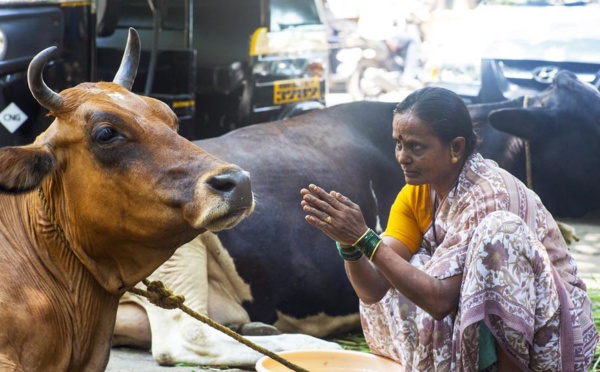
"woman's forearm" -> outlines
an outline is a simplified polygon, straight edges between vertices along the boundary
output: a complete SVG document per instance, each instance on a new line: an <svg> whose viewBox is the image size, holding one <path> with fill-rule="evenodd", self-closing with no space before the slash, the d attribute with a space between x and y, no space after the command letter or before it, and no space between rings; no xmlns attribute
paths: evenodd
<svg viewBox="0 0 600 372"><path fill-rule="evenodd" d="M378 268L379 275L384 276L387 283L395 288L411 301L431 315L435 320L441 320L455 309L458 305L459 295L462 279L462 275L458 275L441 280L431 276L412 265L397 254L383 242L372 260Z"/></svg>
<svg viewBox="0 0 600 372"><path fill-rule="evenodd" d="M417 305L432 315L435 319L442 318L455 309L458 303L459 293L462 278L458 276L442 280L430 276L409 263L412 254L406 245L396 238L384 236L378 246L367 252L373 260L373 264L364 256L356 261L345 263L347 275L355 291L361 300L368 304L380 301L392 285ZM322 188L311 184L308 189L301 189L302 198L301 206L307 214L305 218L307 222L319 229L343 247L355 246L364 253L372 242L371 235L363 244L359 244L367 228L360 207L344 196L336 192L327 193Z"/></svg>
<svg viewBox="0 0 600 372"><path fill-rule="evenodd" d="M350 262L346 261L345 264L345 268L347 276L356 293L362 302L369 304L380 301L387 292L391 286L387 280L375 266L369 262L367 258L363 256L362 258L357 261Z"/></svg>

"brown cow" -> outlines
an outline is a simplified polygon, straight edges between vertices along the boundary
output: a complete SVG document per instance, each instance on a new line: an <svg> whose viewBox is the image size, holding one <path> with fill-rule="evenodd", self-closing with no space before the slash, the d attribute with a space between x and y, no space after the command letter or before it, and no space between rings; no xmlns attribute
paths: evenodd
<svg viewBox="0 0 600 372"><path fill-rule="evenodd" d="M28 73L30 89L35 97L56 119L30 146L0 148L0 305L0 370L35 371L101 371L107 366L118 301L123 292L150 274L173 254L177 248L207 230L216 231L234 226L252 211L254 204L248 173L233 165L217 159L177 134L177 116L162 102L130 93L139 60L140 46L136 31L131 29L125 55L114 82L84 83L57 94L48 88L42 79L42 71L54 48L43 51L31 62Z"/></svg>

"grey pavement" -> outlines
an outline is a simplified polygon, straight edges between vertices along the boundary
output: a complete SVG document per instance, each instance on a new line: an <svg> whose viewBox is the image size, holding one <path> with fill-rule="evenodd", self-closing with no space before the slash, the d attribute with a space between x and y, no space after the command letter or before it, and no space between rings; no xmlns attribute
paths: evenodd
<svg viewBox="0 0 600 372"><path fill-rule="evenodd" d="M574 227L576 235L579 237L579 241L570 245L571 252L577 263L579 269L579 273L589 287L595 287L600 288L600 212L596 215L587 217L583 219L562 219L560 220ZM254 370L230 369L222 369L182 366L168 367L158 366L151 356L150 352L123 348L112 349L110 360L106 371L111 372L197 372L212 372L216 371L237 372L255 371Z"/></svg>
<svg viewBox="0 0 600 372"><path fill-rule="evenodd" d="M580 240L570 245L571 254L576 261L579 271L579 275L586 283L590 287L600 288L600 212L582 219L561 219L560 221L567 223L574 227L575 231Z"/></svg>
<svg viewBox="0 0 600 372"><path fill-rule="evenodd" d="M124 348L113 348L111 352L109 363L106 370L108 372L194 372L246 372L250 370L234 369L222 369L193 366L172 366L174 367L159 366L154 360L150 352L148 351Z"/></svg>

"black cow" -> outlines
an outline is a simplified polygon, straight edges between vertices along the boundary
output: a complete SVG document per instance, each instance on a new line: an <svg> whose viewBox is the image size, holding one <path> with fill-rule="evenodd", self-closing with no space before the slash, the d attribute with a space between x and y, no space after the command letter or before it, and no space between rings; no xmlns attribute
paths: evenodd
<svg viewBox="0 0 600 372"><path fill-rule="evenodd" d="M470 107L471 115L475 122L483 122L480 132L484 141L481 150L482 156L497 160L499 164L524 181L526 177L525 170L525 139L530 142L533 188L553 215L560 218L581 217L600 208L600 196L597 191L600 183L600 135L600 94L594 86L580 82L570 71L563 71L556 76L552 85L541 94L527 99L524 107L524 98L496 104L474 105ZM486 116L490 126L485 124Z"/></svg>
<svg viewBox="0 0 600 372"><path fill-rule="evenodd" d="M391 136L393 103L357 102L333 107L287 120L243 128L218 138L197 141L199 146L221 158L239 165L251 173L257 205L254 213L234 229L220 232L218 238L204 234L196 241L197 249L208 251L208 284L199 285L207 304L199 308L223 323L257 321L273 324L285 332L299 332L322 337L337 331L359 327L357 299L345 275L343 264L331 240L307 224L300 206L300 189L312 183L341 192L360 205L368 225L380 231L386 226L389 208L405 181L394 155L394 143ZM596 192L600 157L599 92L578 81L569 71L557 75L553 85L539 96L528 98L528 107L523 108L523 99L497 104L471 106L471 112L483 141L481 152L525 180L524 140L514 135L529 139L532 155L533 185L551 211L562 217L577 217L600 207L600 199ZM194 320L174 319L164 311L152 309L140 302L148 309L152 325L154 355L169 355L169 360L208 364L214 361L202 354L224 349L213 337L208 344L189 346L189 327L196 327L196 333L206 332ZM180 248L181 258L174 257L169 268L156 275L190 298L198 298L199 293L190 293L191 283L184 285L172 276L187 277L195 274L189 270L191 256ZM248 363L259 355L248 356L243 362L242 352L228 352L224 356L229 365ZM249 283L249 288L226 290L223 284L232 281ZM243 317L224 315L223 308L247 311ZM154 324L178 324L168 331L163 328L156 332ZM226 249L213 248L219 238ZM232 259L223 264L227 251Z"/></svg>

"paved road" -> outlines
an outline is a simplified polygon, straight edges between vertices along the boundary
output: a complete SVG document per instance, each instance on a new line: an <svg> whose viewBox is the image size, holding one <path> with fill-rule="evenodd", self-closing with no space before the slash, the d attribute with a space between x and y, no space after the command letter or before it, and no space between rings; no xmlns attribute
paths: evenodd
<svg viewBox="0 0 600 372"><path fill-rule="evenodd" d="M570 224L576 228L576 233L581 239L570 246L571 252L577 263L580 277L584 279L588 286L600 288L600 212L581 220L567 219L563 219L562 221Z"/></svg>
<svg viewBox="0 0 600 372"><path fill-rule="evenodd" d="M575 227L580 240L571 245L571 251L579 267L580 276L585 280L588 285L600 288L600 214L581 220L561 220ZM109 372L197 372L205 372L224 371L219 369L192 367L161 367L156 365L149 352L127 349L113 349L107 370ZM234 369L228 369L227 372L245 372L248 370Z"/></svg>
<svg viewBox="0 0 600 372"><path fill-rule="evenodd" d="M235 369L227 369L205 368L184 366L166 367L157 365L149 352L145 351L123 348L116 348L111 351L110 361L106 370L108 372L194 372L246 372L249 370Z"/></svg>

